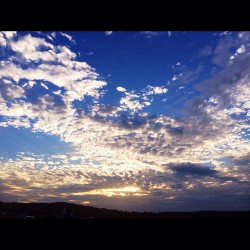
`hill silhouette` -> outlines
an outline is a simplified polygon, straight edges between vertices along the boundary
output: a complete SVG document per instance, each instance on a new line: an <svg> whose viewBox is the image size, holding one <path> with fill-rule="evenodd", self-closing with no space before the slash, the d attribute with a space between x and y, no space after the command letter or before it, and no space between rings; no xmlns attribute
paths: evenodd
<svg viewBox="0 0 250 250"><path fill-rule="evenodd" d="M114 210L102 208L98 208L90 206L85 206L62 202L48 203L6 203L0 202L0 219L90 219L88 220L95 219L246 219L250 220L250 211L210 211L188 212L161 212L157 213L149 212L131 212Z"/></svg>

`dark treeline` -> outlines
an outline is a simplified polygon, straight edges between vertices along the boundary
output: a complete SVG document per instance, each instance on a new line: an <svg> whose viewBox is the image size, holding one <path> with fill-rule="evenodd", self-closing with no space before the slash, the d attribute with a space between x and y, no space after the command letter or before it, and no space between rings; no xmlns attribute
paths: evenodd
<svg viewBox="0 0 250 250"><path fill-rule="evenodd" d="M4 203L0 202L0 218L3 219L197 219L250 219L250 211L209 211L187 212L162 212L158 213L146 212L131 212L114 210L73 204L63 202L49 203Z"/></svg>

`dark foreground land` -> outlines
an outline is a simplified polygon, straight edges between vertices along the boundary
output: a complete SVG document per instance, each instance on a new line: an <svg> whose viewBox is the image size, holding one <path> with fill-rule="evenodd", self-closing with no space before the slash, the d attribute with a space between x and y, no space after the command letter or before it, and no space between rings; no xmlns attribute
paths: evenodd
<svg viewBox="0 0 250 250"><path fill-rule="evenodd" d="M245 219L250 220L250 211L210 211L188 212L163 212L159 213L143 212L129 212L99 208L92 207L73 204L61 202L51 203L4 203L0 202L0 219L89 219L87 220L96 219Z"/></svg>

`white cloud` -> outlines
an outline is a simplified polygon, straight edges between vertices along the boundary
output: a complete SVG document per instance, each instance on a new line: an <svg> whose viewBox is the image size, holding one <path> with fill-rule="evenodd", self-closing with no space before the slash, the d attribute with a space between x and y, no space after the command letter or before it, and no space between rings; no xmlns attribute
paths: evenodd
<svg viewBox="0 0 250 250"><path fill-rule="evenodd" d="M171 36L172 34L172 32L170 31L168 31L168 36Z"/></svg>
<svg viewBox="0 0 250 250"><path fill-rule="evenodd" d="M172 79L172 81L176 81L178 78L177 74L176 76L175 74Z"/></svg>
<svg viewBox="0 0 250 250"><path fill-rule="evenodd" d="M22 97L24 93L25 92L23 88L15 84L14 85L12 81L5 79L0 80L0 102L8 102L14 100L14 99Z"/></svg>
<svg viewBox="0 0 250 250"><path fill-rule="evenodd" d="M113 32L114 31L105 31L105 35L107 36L111 36Z"/></svg>
<svg viewBox="0 0 250 250"><path fill-rule="evenodd" d="M47 42L42 38L40 38L34 37L29 34L27 35L22 37L17 41L12 41L10 44L11 47L13 51L18 52L24 54L27 52L30 52L35 51L41 47L42 46L53 49L53 45Z"/></svg>
<svg viewBox="0 0 250 250"><path fill-rule="evenodd" d="M158 95L163 94L168 92L168 89L164 86L154 86L148 85L147 88L138 93L135 93L135 91L128 92L125 88L121 87L117 87L117 90L125 93L125 97L120 98L120 109L124 111L129 110L133 112L138 112L147 106L150 106L153 100L152 95Z"/></svg>
<svg viewBox="0 0 250 250"><path fill-rule="evenodd" d="M56 38L57 33L56 32L52 32L51 35L53 38Z"/></svg>
<svg viewBox="0 0 250 250"><path fill-rule="evenodd" d="M67 91L64 97L65 101L70 102L76 99L81 101L86 94L98 99L99 93L99 89L106 85L106 82L97 79L98 75L93 68L90 67L87 63L74 60L77 55L65 46L55 46L52 44L47 42L42 38L27 35L19 38L17 41L11 41L10 45L13 50L19 54L15 55L19 58L19 55L23 56L26 60L30 60L40 62L41 59L45 63L41 63L35 68L22 69L18 64L17 66L14 62L2 61L1 63L3 67L0 70L0 76L13 78L17 83L21 78L25 78L30 81L42 80L50 82L60 87L64 87ZM47 63L46 61L62 63L56 65ZM44 51L44 47L49 50Z"/></svg>
<svg viewBox="0 0 250 250"><path fill-rule="evenodd" d="M146 92L145 90L143 96L148 95L163 94L168 92L168 89L166 87L162 86L154 86L148 85L147 88Z"/></svg>
<svg viewBox="0 0 250 250"><path fill-rule="evenodd" d="M21 86L24 88L32 89L31 88L37 83L34 81L29 81L25 83Z"/></svg>
<svg viewBox="0 0 250 250"><path fill-rule="evenodd" d="M57 95L61 95L61 90L59 90L57 91L52 92Z"/></svg>
<svg viewBox="0 0 250 250"><path fill-rule="evenodd" d="M156 87L150 86L149 87L153 92L153 94L162 94L167 93L168 89L167 88L162 86L163 87L154 86Z"/></svg>
<svg viewBox="0 0 250 250"><path fill-rule="evenodd" d="M241 54L246 52L246 50L245 45L241 45L241 47L239 47L236 51L237 54Z"/></svg>
<svg viewBox="0 0 250 250"><path fill-rule="evenodd" d="M47 90L49 89L47 85L45 83L41 83L41 86Z"/></svg>
<svg viewBox="0 0 250 250"><path fill-rule="evenodd" d="M34 81L28 81L28 83L27 83L29 87L30 88L31 88L37 83Z"/></svg>
<svg viewBox="0 0 250 250"><path fill-rule="evenodd" d="M0 32L0 46L6 46L7 43L5 38L2 32Z"/></svg>
<svg viewBox="0 0 250 250"><path fill-rule="evenodd" d="M84 95L88 95L98 97L99 95L98 89L99 89L106 85L106 82L99 80L95 80L98 75L92 71L90 67L80 70L74 69L70 69L64 66L58 65L53 65L41 64L35 69L30 68L25 70L15 64L6 62L5 64L5 68L0 69L0 76L11 77L17 82L22 78L32 81L39 80L43 80L51 82L59 87L64 87L67 91L65 96L69 102L75 99L83 99ZM90 79L81 80L85 78L89 78Z"/></svg>
<svg viewBox="0 0 250 250"><path fill-rule="evenodd" d="M71 42L75 43L75 41L72 36L66 33L60 32L61 35L65 37Z"/></svg>
<svg viewBox="0 0 250 250"><path fill-rule="evenodd" d="M127 90L123 87L118 86L117 89L117 91L121 92L125 92Z"/></svg>
<svg viewBox="0 0 250 250"><path fill-rule="evenodd" d="M46 36L49 40L53 41L54 40L53 37L47 34Z"/></svg>
<svg viewBox="0 0 250 250"><path fill-rule="evenodd" d="M121 98L120 102L122 111L123 110L127 110L129 109L133 112L138 111L144 108L144 107L148 105L144 102L140 102L140 100L136 99L138 96L128 93L126 93L126 96L122 98Z"/></svg>
<svg viewBox="0 0 250 250"><path fill-rule="evenodd" d="M22 37L17 41L11 41L10 45L13 51L18 53L24 57L27 60L38 61L36 60L52 61L56 60L56 54L54 51L54 46L51 44L45 41L45 39L41 38L34 37L29 34L29 35ZM44 47L48 49L47 51L41 51L41 47L42 49Z"/></svg>
<svg viewBox="0 0 250 250"><path fill-rule="evenodd" d="M15 31L3 31L2 33L5 35L8 40L9 40L16 36L17 32Z"/></svg>

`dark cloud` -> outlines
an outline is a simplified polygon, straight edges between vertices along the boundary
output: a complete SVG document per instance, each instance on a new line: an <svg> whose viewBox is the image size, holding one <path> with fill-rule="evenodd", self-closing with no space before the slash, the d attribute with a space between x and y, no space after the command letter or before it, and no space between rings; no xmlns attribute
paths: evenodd
<svg viewBox="0 0 250 250"><path fill-rule="evenodd" d="M167 125L167 130L170 135L183 135L184 133L184 127L172 127L169 125Z"/></svg>
<svg viewBox="0 0 250 250"><path fill-rule="evenodd" d="M211 176L213 177L219 172L215 170L208 167L202 166L198 164L186 163L182 163L180 164L168 164L171 170L178 174L189 175L206 176Z"/></svg>
<svg viewBox="0 0 250 250"><path fill-rule="evenodd" d="M179 134L183 134L182 139L182 143L184 144L192 142L191 144L203 144L205 140L215 138L221 134L221 129L225 129L225 127L231 124L225 124L224 121L216 120L212 115L212 114L207 112L208 105L209 105L206 101L203 96L197 96L192 99L186 102L184 108L182 112L182 116L179 120L179 123L182 124ZM172 136L177 135L177 133L171 133Z"/></svg>
<svg viewBox="0 0 250 250"><path fill-rule="evenodd" d="M232 157L231 159L232 163L238 166L249 167L250 167L250 153L247 154L240 157Z"/></svg>
<svg viewBox="0 0 250 250"><path fill-rule="evenodd" d="M227 90L233 90L233 89L240 80L246 77L249 79L250 57L250 55L243 55L243 56L236 60L233 64L229 65L223 70L210 78L196 85L195 88L203 93L204 95L209 96L214 95L219 98L219 100L223 106L223 107L230 103L230 91Z"/></svg>
<svg viewBox="0 0 250 250"><path fill-rule="evenodd" d="M137 115L134 116L122 114L118 119L118 126L123 128L132 129L136 129L141 127L147 124L147 118L145 117L141 117Z"/></svg>
<svg viewBox="0 0 250 250"><path fill-rule="evenodd" d="M212 62L216 65L221 67L225 67L226 63L227 65L228 60L232 54L232 52L234 52L240 44L240 42L238 38L234 35L235 36L228 36L220 38L218 42L216 47L213 52Z"/></svg>
<svg viewBox="0 0 250 250"><path fill-rule="evenodd" d="M187 180L187 177L194 177L194 176L202 178L213 178L211 179L214 183L214 181L221 182L225 182L229 181L237 183L241 182L239 181L241 180L237 177L231 176L227 176L216 170L210 167L199 164L189 163L182 163L176 164L170 163L170 164L163 165L166 166L172 170L175 174L176 177L177 175L178 180L183 182L183 181Z"/></svg>

